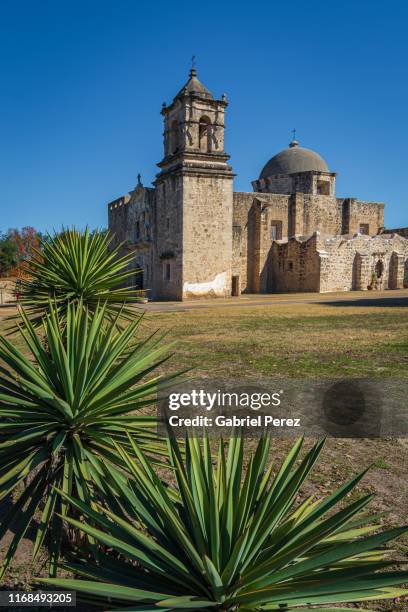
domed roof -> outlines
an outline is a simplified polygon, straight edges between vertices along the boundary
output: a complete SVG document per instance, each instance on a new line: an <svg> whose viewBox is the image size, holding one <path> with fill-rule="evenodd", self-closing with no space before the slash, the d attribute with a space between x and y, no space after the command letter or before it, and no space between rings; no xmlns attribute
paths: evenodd
<svg viewBox="0 0 408 612"><path fill-rule="evenodd" d="M297 141L293 139L288 148L282 151L270 159L264 167L260 175L260 179L275 175L284 174L288 174L311 171L324 172L329 172L329 169L324 159L317 153L309 149L301 147Z"/></svg>

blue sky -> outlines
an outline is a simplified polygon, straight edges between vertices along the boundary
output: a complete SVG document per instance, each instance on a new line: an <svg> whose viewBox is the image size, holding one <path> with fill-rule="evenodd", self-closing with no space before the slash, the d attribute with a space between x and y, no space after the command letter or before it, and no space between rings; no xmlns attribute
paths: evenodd
<svg viewBox="0 0 408 612"><path fill-rule="evenodd" d="M337 195L385 201L387 227L408 225L407 194L408 155L407 4L404 0L383 2L361 0L268 2L187 2L119 0L0 0L0 200L1 204L0 229L32 225L41 230L59 228L62 224L94 227L107 225L106 203L133 188L139 171L146 186L153 180L162 154L161 102L171 100L187 79L192 54L196 54L199 79L217 96L228 93L226 146L236 173L235 190L251 191L250 183L272 155L287 146L293 126L301 145L317 150L338 173Z"/></svg>

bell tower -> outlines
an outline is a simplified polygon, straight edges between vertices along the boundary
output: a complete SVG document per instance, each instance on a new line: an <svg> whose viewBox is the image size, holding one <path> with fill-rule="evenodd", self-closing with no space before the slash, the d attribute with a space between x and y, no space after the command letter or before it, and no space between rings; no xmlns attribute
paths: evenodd
<svg viewBox="0 0 408 612"><path fill-rule="evenodd" d="M158 165L160 170L155 182L156 190L156 298L185 299L197 297L231 295L232 239L233 172L228 163L229 158L224 149L224 119L227 102L225 94L217 101L207 88L198 80L195 66L190 71L189 79L170 105L163 104L162 113L164 120L164 157Z"/></svg>

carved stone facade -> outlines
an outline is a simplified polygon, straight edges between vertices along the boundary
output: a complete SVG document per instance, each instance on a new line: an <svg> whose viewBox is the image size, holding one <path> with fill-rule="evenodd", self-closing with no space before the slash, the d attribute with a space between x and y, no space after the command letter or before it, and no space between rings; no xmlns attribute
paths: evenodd
<svg viewBox="0 0 408 612"><path fill-rule="evenodd" d="M163 104L164 134L164 153L153 188L145 188L139 179L134 191L108 204L109 228L126 251L134 251L134 285L148 290L150 299L180 300L199 297L223 297L245 293L264 293L284 291L342 291L372 288L401 288L407 273L408 243L403 231L390 234L384 228L384 207L383 203L336 197L336 173L330 171L325 161L315 152L304 148L294 139L285 150L271 158L253 184L253 192L233 192L233 174L224 145L226 97L216 100L197 78L193 68L189 79L170 105Z"/></svg>

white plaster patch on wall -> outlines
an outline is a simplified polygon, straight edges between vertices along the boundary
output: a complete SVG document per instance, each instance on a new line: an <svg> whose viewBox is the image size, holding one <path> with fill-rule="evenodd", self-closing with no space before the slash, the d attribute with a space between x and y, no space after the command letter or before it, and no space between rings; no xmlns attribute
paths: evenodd
<svg viewBox="0 0 408 612"><path fill-rule="evenodd" d="M211 294L216 295L224 295L227 283L227 273L223 272L216 275L214 280L200 283L190 283L186 281L183 286L183 290L184 294L200 296Z"/></svg>

